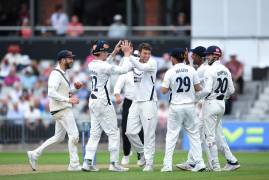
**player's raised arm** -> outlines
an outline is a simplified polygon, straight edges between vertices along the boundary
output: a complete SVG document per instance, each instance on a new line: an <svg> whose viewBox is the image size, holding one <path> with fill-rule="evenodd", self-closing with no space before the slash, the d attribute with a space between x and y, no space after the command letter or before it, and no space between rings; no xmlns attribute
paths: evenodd
<svg viewBox="0 0 269 180"><path fill-rule="evenodd" d="M112 65L109 66L105 69L106 73L111 74L124 74L131 70L132 68L129 63L123 63L123 65L122 66L118 66ZM123 40L121 47L122 45L122 50L124 54L123 61L129 61L130 57L131 54L133 49L131 43L129 41L125 40L124 42Z"/></svg>

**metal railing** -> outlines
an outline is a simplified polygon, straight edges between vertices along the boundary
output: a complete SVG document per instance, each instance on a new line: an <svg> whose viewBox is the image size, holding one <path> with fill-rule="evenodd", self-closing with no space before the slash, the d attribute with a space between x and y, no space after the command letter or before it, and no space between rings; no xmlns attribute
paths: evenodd
<svg viewBox="0 0 269 180"><path fill-rule="evenodd" d="M156 34L163 34L163 32L166 36L170 35L166 33L173 32L188 32L188 34L191 30L191 26L174 26L170 25L172 26L126 26L126 29L128 33L128 36L144 36L145 34L143 33L151 32L154 34L146 34L147 37L148 36L156 36ZM40 34L43 31L54 32L55 30L56 29L51 26L42 26L36 25L38 26L0 26L0 32L6 31L11 32L18 32L25 28L31 29L34 37L36 34ZM88 33L105 33L109 31L110 26L83 26L84 34L83 36L87 36ZM77 27L71 27L70 30L74 30L74 31L78 29Z"/></svg>

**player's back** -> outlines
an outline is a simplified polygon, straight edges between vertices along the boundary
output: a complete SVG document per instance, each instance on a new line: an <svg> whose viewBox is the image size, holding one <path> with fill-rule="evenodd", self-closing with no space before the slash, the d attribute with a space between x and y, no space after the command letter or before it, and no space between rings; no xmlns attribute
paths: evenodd
<svg viewBox="0 0 269 180"><path fill-rule="evenodd" d="M195 101L195 91L194 86L195 84L199 84L199 81L197 73L193 67L186 65L183 63L179 63L175 65L172 68L167 71L170 83L169 82L172 94L171 99L171 104L187 104L194 103Z"/></svg>
<svg viewBox="0 0 269 180"><path fill-rule="evenodd" d="M218 61L216 61L210 66L208 66L208 68L206 72L205 71L205 76L206 82L209 78L213 83L212 82L212 87L205 87L206 88L211 88L211 92L210 93L206 98L207 99L212 99L223 100L227 97L231 95L234 91L234 86L232 80L231 74L229 70L223 65ZM207 82L206 85L207 86Z"/></svg>
<svg viewBox="0 0 269 180"><path fill-rule="evenodd" d="M91 98L94 99L98 99L107 100L110 104L110 99L107 86L108 86L107 84L110 76L109 75L107 72L107 70L111 65L104 61L98 60L93 60L88 66L92 84Z"/></svg>

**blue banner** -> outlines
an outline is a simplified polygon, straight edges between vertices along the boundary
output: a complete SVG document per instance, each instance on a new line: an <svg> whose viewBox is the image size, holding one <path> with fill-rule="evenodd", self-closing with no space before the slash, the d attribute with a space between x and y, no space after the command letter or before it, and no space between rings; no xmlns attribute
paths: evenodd
<svg viewBox="0 0 269 180"><path fill-rule="evenodd" d="M225 136L230 149L235 150L269 150L269 122L255 122L233 121L224 121L223 124L223 132ZM184 131L183 144L183 149L188 151L189 147L189 142L185 132Z"/></svg>

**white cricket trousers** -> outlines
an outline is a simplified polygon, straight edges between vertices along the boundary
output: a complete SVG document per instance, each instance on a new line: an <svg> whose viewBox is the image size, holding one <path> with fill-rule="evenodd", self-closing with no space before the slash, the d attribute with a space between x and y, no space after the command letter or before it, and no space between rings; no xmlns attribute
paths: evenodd
<svg viewBox="0 0 269 180"><path fill-rule="evenodd" d="M101 137L102 132L104 131L108 137L108 149L110 153L110 162L113 162L118 163L119 158L120 140L120 135L119 130L117 124L117 119L115 111L113 105L108 105L107 101L96 99L90 99L89 104L90 113L91 117L91 122L90 137L86 146L86 150L85 159L89 159L93 160Z"/></svg>
<svg viewBox="0 0 269 180"><path fill-rule="evenodd" d="M195 164L204 164L203 158L202 157L202 153L200 137L198 130L197 122L196 124L195 121L195 108L194 104L190 104L180 105L171 104L169 108L169 112L168 116L167 127L166 141L165 152L164 163L163 161L164 166L172 167L172 159L174 150L178 139L179 133L180 132L182 128L184 128L186 132L189 139L190 145L190 151L192 152L192 156Z"/></svg>
<svg viewBox="0 0 269 180"><path fill-rule="evenodd" d="M225 101L223 100L206 100L203 105L202 110L203 117L204 123L204 128L207 146L208 146L211 160L211 164L216 167L219 167L218 151L218 147L224 154L226 159L232 162L236 162L237 160L233 155L230 150L228 146L222 131L221 119L225 111Z"/></svg>
<svg viewBox="0 0 269 180"><path fill-rule="evenodd" d="M217 147L220 152L225 156L226 160L227 160L233 163L237 162L237 160L235 156L232 153L228 145L225 137L223 133L222 127L222 123L221 118L218 125L218 126L216 129L216 137ZM204 125L203 117L202 112L202 108L200 108L201 104L197 104L196 107L196 111L198 112L196 117L199 129L202 146L207 155L209 163L211 163L211 158L208 146L207 146L205 138ZM193 161L194 161L192 157L191 151L190 150L188 154L188 158L187 162L191 163L189 164L194 164Z"/></svg>
<svg viewBox="0 0 269 180"><path fill-rule="evenodd" d="M157 102L153 101L147 101L143 102L133 102L129 110L128 120L127 123L126 134L128 138L135 150L139 153L144 153L146 164L151 166L153 165L155 150L155 132L157 125ZM138 135L141 130L142 126L143 127L144 135L144 147Z"/></svg>
<svg viewBox="0 0 269 180"><path fill-rule="evenodd" d="M55 132L54 136L45 141L42 145L33 151L34 152L34 156L37 158L41 155L44 149L53 144L56 143L62 142L64 139L67 132L68 136L68 139L69 137L68 144L70 159L70 166L75 167L79 165L78 149L77 146L79 139L79 134L75 119L71 108L67 108L65 109L60 111L53 115L53 117L55 121Z"/></svg>

